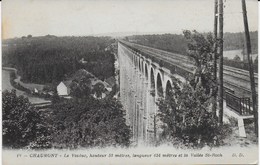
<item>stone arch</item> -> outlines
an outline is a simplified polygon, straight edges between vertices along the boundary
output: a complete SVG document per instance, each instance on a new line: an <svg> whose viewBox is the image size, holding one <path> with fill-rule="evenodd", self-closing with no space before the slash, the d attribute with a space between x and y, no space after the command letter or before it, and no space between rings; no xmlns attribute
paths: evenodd
<svg viewBox="0 0 260 165"><path fill-rule="evenodd" d="M173 93L172 89L173 91L172 83L168 80L166 83L165 97L165 99L170 99L168 98L172 97L172 91Z"/></svg>
<svg viewBox="0 0 260 165"><path fill-rule="evenodd" d="M156 90L158 91L156 91L159 97L163 97L163 86L162 77L160 73L157 73L156 83L157 85L157 89Z"/></svg>
<svg viewBox="0 0 260 165"><path fill-rule="evenodd" d="M145 66L144 70L144 74L147 81L149 77L148 74L148 67L146 63L145 64L144 68Z"/></svg>
<svg viewBox="0 0 260 165"><path fill-rule="evenodd" d="M137 61L137 57L135 55L135 67L137 67L138 66Z"/></svg>
<svg viewBox="0 0 260 165"><path fill-rule="evenodd" d="M139 56L138 61L139 69L140 73L142 71L141 66L141 58Z"/></svg>
<svg viewBox="0 0 260 165"><path fill-rule="evenodd" d="M142 60L139 56L139 71L142 72Z"/></svg>
<svg viewBox="0 0 260 165"><path fill-rule="evenodd" d="M142 57L141 66L141 71L144 75L144 66L145 62L143 58Z"/></svg>
<svg viewBox="0 0 260 165"><path fill-rule="evenodd" d="M151 66L150 77L150 87L153 92L155 92L155 81L154 70Z"/></svg>
<svg viewBox="0 0 260 165"><path fill-rule="evenodd" d="M146 62L144 58L142 58L142 72L144 76L145 74L145 68Z"/></svg>

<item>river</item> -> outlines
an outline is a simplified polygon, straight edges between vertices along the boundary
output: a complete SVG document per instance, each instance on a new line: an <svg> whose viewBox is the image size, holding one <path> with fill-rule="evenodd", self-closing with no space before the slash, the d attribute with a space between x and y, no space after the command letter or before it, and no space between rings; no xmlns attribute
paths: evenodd
<svg viewBox="0 0 260 165"><path fill-rule="evenodd" d="M7 90L11 91L9 90L15 89L11 84L10 81L10 72L12 71L6 70L2 70L2 91ZM17 96L18 95L22 95L26 97L28 97L29 101L33 104L48 102L50 101L48 100L47 100L29 95L23 91L16 89Z"/></svg>

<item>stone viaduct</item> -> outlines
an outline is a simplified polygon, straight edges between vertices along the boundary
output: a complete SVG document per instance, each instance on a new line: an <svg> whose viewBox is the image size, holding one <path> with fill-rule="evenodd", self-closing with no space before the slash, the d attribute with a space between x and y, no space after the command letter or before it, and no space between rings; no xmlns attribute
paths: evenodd
<svg viewBox="0 0 260 165"><path fill-rule="evenodd" d="M172 76L178 77L181 81L185 81L184 77L179 76L178 74L174 74L172 70L168 69L165 67L161 66L160 62L153 61L151 57L141 54L135 51L126 45L122 42L118 42L118 53L120 68L120 99L126 112L126 118L127 124L131 127L133 134L133 141L140 143L146 143L152 142L158 138L161 130L160 129L158 120L156 116L158 112L158 107L156 103L160 97L166 97L168 91L172 90Z"/></svg>
<svg viewBox="0 0 260 165"><path fill-rule="evenodd" d="M157 103L160 98L165 98L173 88L173 80L179 79L180 85L191 77L195 70L194 63L187 56L171 53L164 51L120 40L118 43L118 53L120 69L120 99L126 112L126 118L127 124L131 127L133 134L133 141L139 143L152 143L158 140L161 132L161 124L158 118L158 107ZM250 85L250 81L248 71L235 68L228 66L224 66L224 89L228 94L228 99L225 100L231 109L236 111L240 116L247 115L242 113L244 110L241 111L241 106L246 107L249 114L252 114L252 108L250 108L250 98L251 94ZM243 102L245 98L249 100L248 102ZM257 87L257 73L255 76ZM239 104L240 109L238 108L233 109ZM227 116L234 113L227 113Z"/></svg>

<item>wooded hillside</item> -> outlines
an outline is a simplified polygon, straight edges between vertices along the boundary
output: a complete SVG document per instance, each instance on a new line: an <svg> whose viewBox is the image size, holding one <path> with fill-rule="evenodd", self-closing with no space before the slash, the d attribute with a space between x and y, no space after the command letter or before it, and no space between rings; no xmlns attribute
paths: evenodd
<svg viewBox="0 0 260 165"><path fill-rule="evenodd" d="M136 43L164 50L175 53L184 54L186 54L187 46L186 48L187 43L183 35L171 34L162 34L158 35L137 35L126 37L126 40ZM224 50L231 50L244 49L245 38L244 37L244 33L240 32L241 33L225 33L224 36ZM258 49L258 33L259 32L255 31L254 32L250 32L252 51L254 54L257 53Z"/></svg>
<svg viewBox="0 0 260 165"><path fill-rule="evenodd" d="M26 37L4 40L3 43L3 66L13 67L17 69L22 78L23 81L37 83L49 83L63 80L64 78L77 70L83 68L94 74L97 77L102 80L114 75L114 56L111 50L106 50L104 49L116 41L108 37L58 37L50 35L42 37L33 37L29 35Z"/></svg>

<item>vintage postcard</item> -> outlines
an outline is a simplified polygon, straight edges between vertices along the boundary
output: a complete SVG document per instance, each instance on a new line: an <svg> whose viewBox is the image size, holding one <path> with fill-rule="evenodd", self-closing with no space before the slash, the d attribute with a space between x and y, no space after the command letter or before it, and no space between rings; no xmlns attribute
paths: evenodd
<svg viewBox="0 0 260 165"><path fill-rule="evenodd" d="M162 165L183 164L258 164L258 2L254 0L78 0L68 0L3 0L2 5L2 94L2 165L37 165L112 164L158 164Z"/></svg>

